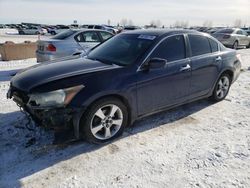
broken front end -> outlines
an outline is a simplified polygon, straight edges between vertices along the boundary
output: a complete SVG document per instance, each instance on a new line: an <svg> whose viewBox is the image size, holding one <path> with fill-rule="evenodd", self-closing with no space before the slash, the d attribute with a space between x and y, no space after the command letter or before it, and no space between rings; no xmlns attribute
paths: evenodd
<svg viewBox="0 0 250 188"><path fill-rule="evenodd" d="M79 137L79 117L80 117L79 113L81 113L80 109L74 108L69 107L68 105L73 98L84 86L80 86L72 87L70 88L47 92L42 93L38 93L28 94L11 86L7 94L7 98L12 99L21 109L23 111L34 121L37 126L41 126L48 129L52 129L58 132L63 131L69 131L73 130L74 137L78 139Z"/></svg>

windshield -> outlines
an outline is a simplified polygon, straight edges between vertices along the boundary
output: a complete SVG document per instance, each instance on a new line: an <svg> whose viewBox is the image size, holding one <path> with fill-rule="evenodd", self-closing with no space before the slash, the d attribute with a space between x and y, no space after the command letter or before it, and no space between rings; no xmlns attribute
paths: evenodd
<svg viewBox="0 0 250 188"><path fill-rule="evenodd" d="M216 32L217 33L224 33L229 34L233 33L234 30L232 29L223 29Z"/></svg>
<svg viewBox="0 0 250 188"><path fill-rule="evenodd" d="M69 37L75 33L78 32L70 29L65 31L64 31L58 34L51 38L53 39L57 39L61 40L65 39Z"/></svg>
<svg viewBox="0 0 250 188"><path fill-rule="evenodd" d="M149 35L129 34L122 34L114 37L97 47L89 53L87 58L101 61L104 63L109 63L124 66L132 64L141 56L142 56L151 45L156 37L156 36Z"/></svg>

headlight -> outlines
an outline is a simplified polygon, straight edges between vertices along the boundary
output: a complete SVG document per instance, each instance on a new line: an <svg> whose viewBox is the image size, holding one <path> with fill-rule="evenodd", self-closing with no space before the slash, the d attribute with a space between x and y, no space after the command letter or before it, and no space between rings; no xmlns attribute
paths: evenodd
<svg viewBox="0 0 250 188"><path fill-rule="evenodd" d="M30 94L29 104L32 106L43 107L61 107L66 106L81 89L85 87L82 85L78 86L72 87L71 88L61 89L49 92L43 93Z"/></svg>

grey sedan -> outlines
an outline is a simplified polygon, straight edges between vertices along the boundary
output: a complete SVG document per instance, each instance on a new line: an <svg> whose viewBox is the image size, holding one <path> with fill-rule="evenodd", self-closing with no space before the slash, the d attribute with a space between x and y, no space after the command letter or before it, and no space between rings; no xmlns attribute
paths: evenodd
<svg viewBox="0 0 250 188"><path fill-rule="evenodd" d="M82 54L86 53L92 48L110 38L114 35L113 34L109 32L100 30L74 30L70 29L66 31L58 34L51 38L38 41L37 51L36 52L37 62L41 62L53 60L64 57L78 54Z"/></svg>
<svg viewBox="0 0 250 188"><path fill-rule="evenodd" d="M248 37L248 33L241 29L227 28L226 29L222 29L214 33L213 36L218 40L224 45L227 47L234 48L232 49L237 49L240 47L245 47L249 48L250 46L250 37Z"/></svg>

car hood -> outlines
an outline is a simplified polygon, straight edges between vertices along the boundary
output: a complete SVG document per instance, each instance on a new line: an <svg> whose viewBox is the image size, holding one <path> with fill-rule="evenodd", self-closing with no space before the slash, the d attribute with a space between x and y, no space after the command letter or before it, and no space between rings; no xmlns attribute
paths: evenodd
<svg viewBox="0 0 250 188"><path fill-rule="evenodd" d="M120 68L120 66L116 65L110 65L102 63L101 62L88 59L84 58L79 58L77 59L73 59L64 61L56 62L51 63L51 62L39 64L28 68L21 71L16 74L11 80L11 86L17 89L21 90L25 92L28 92L35 87L44 84L69 77L101 71L112 69Z"/></svg>

